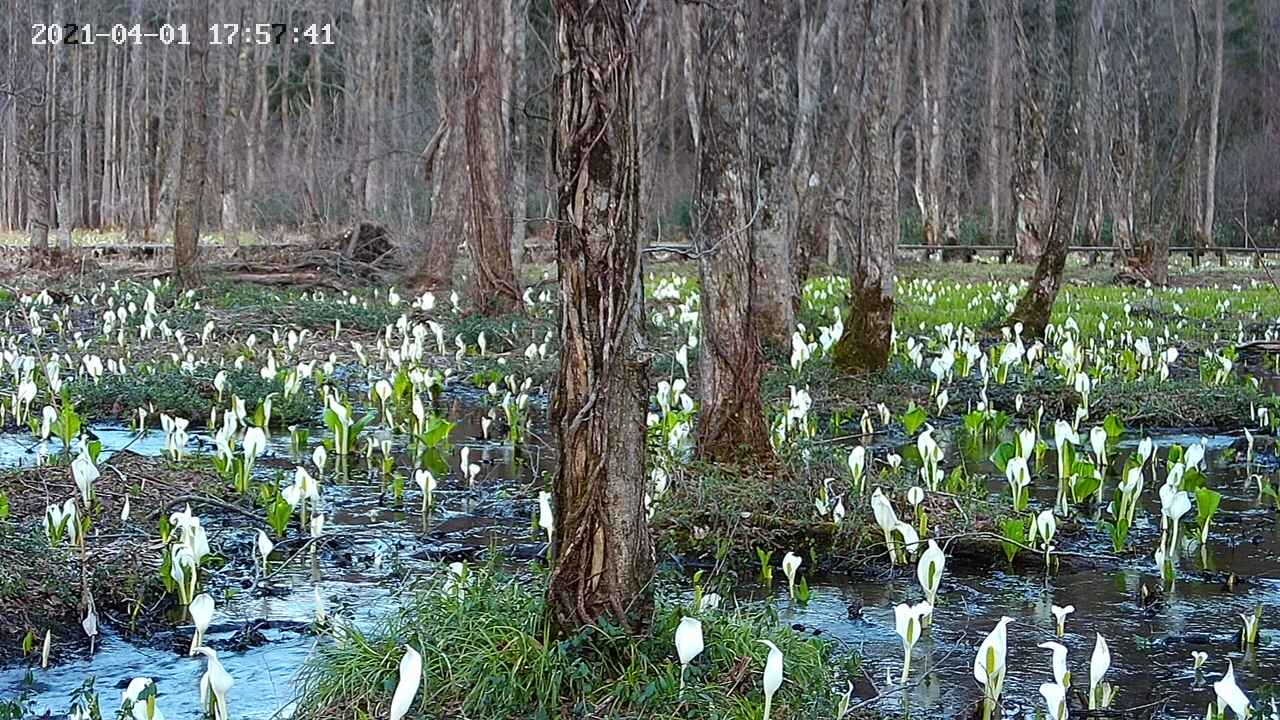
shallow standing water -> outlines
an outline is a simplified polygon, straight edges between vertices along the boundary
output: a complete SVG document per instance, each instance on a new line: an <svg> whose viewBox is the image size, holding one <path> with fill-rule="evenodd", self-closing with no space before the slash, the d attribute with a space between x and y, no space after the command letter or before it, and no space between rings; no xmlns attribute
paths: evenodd
<svg viewBox="0 0 1280 720"><path fill-rule="evenodd" d="M1149 552L1158 533L1158 503L1148 482L1145 508L1131 542L1144 551L1119 563L1068 565L1056 573L947 567L931 631L917 644L906 692L893 690L902 662L900 641L893 630L893 605L922 599L912 568L859 577L810 576L813 598L806 608L788 603L784 583L739 594L746 603L770 596L788 622L859 652L865 672L855 682L855 704L884 692L874 707L892 715L957 718L968 714L981 694L972 674L973 651L1001 616L1009 615L1009 672L1005 687L1005 716L1033 718L1042 706L1037 687L1051 678L1048 652L1036 644L1055 638L1050 605L1075 605L1064 639L1076 689L1087 687L1089 658L1098 632L1108 640L1113 661L1106 679L1120 688L1115 708L1156 712L1156 717L1198 717L1213 694L1209 686L1233 659L1238 680L1255 701L1264 684L1280 677L1280 570L1280 536L1273 511L1261 505L1243 464L1225 462L1220 453L1232 438L1210 438L1207 477L1224 496L1202 569L1200 557L1183 557L1175 586L1150 608L1139 605L1139 587L1161 585ZM398 602L396 590L438 570L442 561L471 558L496 545L515 558L530 558L542 549L531 527L532 504L509 499L541 469L538 455L518 464L508 446L479 440L478 413L455 414L454 446L469 445L482 470L475 489L443 484L429 526L424 529L413 488L401 507L380 496L378 483L354 472L348 483L325 482L328 544L314 558L297 559L255 588L253 571L229 572L219 581L218 610L208 640L236 682L230 698L234 717L262 720L288 711L296 672L319 640L307 630L317 611L317 595L325 611L366 627ZM93 657L80 657L32 674L36 712L65 713L73 690L93 675L105 709L116 708L120 691L132 677L149 676L158 682L160 706L169 717L196 717L203 660L185 656L191 628L180 626L149 641L136 643L105 632ZM159 432L137 439L126 430L98 430L106 449L158 454L164 447ZM1238 647L1239 614L1263 605L1264 643L1246 655ZM214 547L251 543L255 531L213 516L207 522ZM0 669L0 697L14 696L24 684L25 666ZM1086 518L1084 538L1068 550L1108 550L1109 539ZM16 465L31 457L17 438L0 439L0 461ZM245 649L233 649L245 623L258 624L264 643ZM278 437L270 449L280 468L291 464L287 439ZM1038 480L1033 497L1042 506L1052 503L1053 488ZM1207 651L1210 657L1199 677L1192 671L1191 650ZM1160 447L1197 440L1198 436L1156 436ZM1243 576L1233 591L1223 587L1227 571ZM1005 493L1004 483L992 479L991 493ZM277 550L277 566L294 549Z"/></svg>
<svg viewBox="0 0 1280 720"><path fill-rule="evenodd" d="M435 506L424 525L418 489L409 481L403 504L381 494L380 479L365 472L363 459L351 458L348 480L334 483L332 461L323 484L326 544L313 558L308 552L281 567L301 543L279 542L272 558L272 576L255 585L258 571L233 565L219 572L208 591L216 598L217 610L205 643L218 651L220 661L236 681L229 697L233 718L260 720L286 713L293 699L295 675L318 640L309 627L321 605L325 613L367 628L398 603L397 592L438 571L443 561L468 560L495 546L513 557L530 557L542 550L531 524L533 506L510 499L542 471L541 450L534 446L517 458L509 445L482 439L479 409L451 412L454 465L460 447L471 446L471 461L482 466L473 488L442 482L435 494ZM124 689L133 677L150 677L157 683L159 708L170 718L200 717L198 686L206 665L202 657L187 657L192 627L179 621L172 630L138 642L103 628L93 657L79 657L30 673L24 663L0 668L0 699L11 699L26 689L32 694L37 715L67 713L73 692L92 675L106 716L114 713ZM197 506L214 550L231 556L252 547L257 528ZM164 434L154 430L141 437L123 428L93 428L103 445L102 460L123 448L145 455L160 455L164 449ZM7 466L34 465L38 457L58 448L34 444L25 436L0 436L0 461ZM287 434L276 434L259 464L258 473L294 467ZM202 433L193 433L187 451L213 447ZM252 647L241 649L246 625L261 633ZM313 439L324 433L313 429Z"/></svg>
<svg viewBox="0 0 1280 720"><path fill-rule="evenodd" d="M1067 647L1073 690L1087 692L1090 660L1098 633L1106 639L1113 661L1104 679L1121 689L1111 709L1163 718L1201 717L1214 695L1211 685L1233 661L1237 680L1257 706L1262 691L1280 681L1280 533L1274 508L1261 503L1249 474L1266 471L1225 460L1223 452L1235 438L1208 437L1205 470L1209 486L1225 496L1213 522L1205 557L1181 557L1176 581L1166 593L1151 553L1158 542L1160 507L1150 480L1129 546L1142 549L1119 564L1084 559L1049 574L947 566L931 630L916 645L906 692L892 691L873 705L890 714L908 712L914 717L966 717L982 697L972 673L976 648L1004 615L1014 619L1008 630L1008 670L1004 693L1005 716L1031 718L1044 711L1039 684L1053 681L1049 651L1036 646L1054 639ZM895 687L902 669L902 645L894 630L894 604L923 600L913 566L871 577L823 577L809 580L815 595L806 608L788 603L785 582L774 596L788 621L856 650L864 659L865 674L855 685L855 695L868 699ZM1086 517L1084 537L1063 549L1109 554L1111 537ZM1251 613L1261 605L1263 636L1258 647L1242 653L1239 640L1242 613ZM1056 487L1042 480L1033 485L1033 507L1052 507ZM1074 605L1063 639L1056 638L1051 605ZM1199 435L1153 435L1160 450L1201 440ZM986 449L968 460L981 471L1001 475L985 460ZM1117 468L1138 443L1136 438L1120 442L1121 455L1112 462ZM1210 655L1198 676L1193 669L1192 650ZM1139 600L1143 584L1161 597L1146 607ZM1007 485L993 478L990 490L1008 497ZM1193 534L1194 510L1184 521L1184 533ZM1225 587L1229 572L1240 576L1233 589ZM948 447L948 458L961 451Z"/></svg>

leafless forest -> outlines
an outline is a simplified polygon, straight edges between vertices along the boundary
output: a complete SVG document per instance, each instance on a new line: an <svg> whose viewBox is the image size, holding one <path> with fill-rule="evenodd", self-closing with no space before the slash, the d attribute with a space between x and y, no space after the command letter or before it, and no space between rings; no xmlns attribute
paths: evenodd
<svg viewBox="0 0 1280 720"><path fill-rule="evenodd" d="M898 225L902 244L1008 244L1025 261L1040 253L1037 231L1062 195L1074 244L1116 246L1148 271L1163 245L1234 245L1275 243L1280 199L1280 6L1267 0L908 0L901 2L743 0L754 18L739 36L740 67L716 65L723 39L697 36L698 3L647 2L635 66L641 154L640 221L649 243L683 242L696 219L696 136L741 133L742 165L765 209L767 282L784 289L816 262L839 264L872 222ZM222 232L228 238L326 232L365 220L388 227L424 285L446 284L460 239L511 245L517 262L550 231L541 220L555 215L550 142L556 61L552 7L538 0L459 3L395 0L244 2L6 0L0 44L0 228L28 236L34 249L66 242L77 229L114 232L139 241L167 242L181 198L183 143L205 156L196 213L201 233ZM36 24L127 25L191 24L206 11L211 22L251 28L261 23L332 26L331 43L221 39L221 44L164 44L155 38L34 45ZM715 93L723 81L737 92L717 98L721 118L697 116L698 93ZM786 317L777 319L769 333L787 334ZM474 198L486 209L467 213Z"/></svg>

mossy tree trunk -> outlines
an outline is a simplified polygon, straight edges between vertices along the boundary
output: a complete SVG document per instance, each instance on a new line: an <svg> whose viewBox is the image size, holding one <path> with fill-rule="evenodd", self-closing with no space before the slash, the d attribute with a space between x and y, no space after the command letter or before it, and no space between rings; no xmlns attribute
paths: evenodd
<svg viewBox="0 0 1280 720"><path fill-rule="evenodd" d="M202 217L206 180L208 133L208 80L207 76L208 30L208 0L193 0L192 39L187 47L188 107L181 154L178 190L174 213L174 272L183 288L192 288L200 285L198 247Z"/></svg>
<svg viewBox="0 0 1280 720"><path fill-rule="evenodd" d="M702 343L699 361L701 403L699 411L697 446L700 457L715 461L763 460L773 458L760 395L760 382L764 369L757 315L751 310L758 272L755 246L759 233L753 222L760 196L756 188L757 155L753 136L761 122L750 63L748 34L757 29L759 2L751 1L714 9L708 6L686 14L686 67L701 68L700 100L691 108L698 162L698 178L692 238L698 252L701 298L700 320Z"/></svg>
<svg viewBox="0 0 1280 720"><path fill-rule="evenodd" d="M898 210L898 179L894 162L898 66L901 61L901 3L890 0L874 0L868 4L865 37L866 57L864 74L861 167L852 169L851 174L861 172L864 177L862 228L851 244L850 309L844 323L844 332L834 348L834 364L843 372L860 372L882 369L887 366L891 348L894 301L894 276L895 254L899 233Z"/></svg>
<svg viewBox="0 0 1280 720"><path fill-rule="evenodd" d="M512 259L510 209L506 202L509 176L506 153L507 145L502 102L503 57L500 34L493 29L503 26L502 4L491 2L465 3L463 41L466 47L464 118L465 126L464 139L469 188L470 231L467 244L471 264L469 293L473 310L488 315L511 313L522 305Z"/></svg>
<svg viewBox="0 0 1280 720"><path fill-rule="evenodd" d="M560 631L569 632L608 617L634 632L643 632L651 622L654 552L645 510L646 462L647 361L641 333L642 293L639 258L639 163L636 108L637 16L622 0L554 0L559 68L553 147L559 209L555 234L561 293L561 362L552 403L552 419L559 445L559 464L552 492L556 519L553 542L555 557L548 590L549 615Z"/></svg>

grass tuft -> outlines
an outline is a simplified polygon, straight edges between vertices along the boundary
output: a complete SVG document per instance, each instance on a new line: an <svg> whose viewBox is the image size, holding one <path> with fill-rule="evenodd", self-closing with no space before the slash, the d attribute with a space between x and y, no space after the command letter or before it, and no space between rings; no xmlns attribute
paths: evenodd
<svg viewBox="0 0 1280 720"><path fill-rule="evenodd" d="M471 572L464 596L436 581L416 593L411 602L366 632L346 628L335 643L322 645L300 674L298 717L337 720L384 716L398 680L398 665L406 643L418 649L423 659L423 678L411 717L438 718L473 717L495 718L759 718L764 703L760 680L768 648L757 641L769 638L783 650L785 683L774 700L774 719L829 716L838 699L834 694L828 644L800 637L767 612L712 611L701 614L706 649L688 668L685 691L679 691L680 668L673 642L675 628L689 609L660 597L651 635L633 639L616 627L602 624L561 640L550 635L545 621L543 584L490 569Z"/></svg>

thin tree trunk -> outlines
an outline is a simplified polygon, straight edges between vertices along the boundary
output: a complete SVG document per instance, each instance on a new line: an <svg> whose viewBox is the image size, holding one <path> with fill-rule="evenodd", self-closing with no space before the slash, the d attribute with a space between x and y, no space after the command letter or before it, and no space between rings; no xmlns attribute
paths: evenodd
<svg viewBox="0 0 1280 720"><path fill-rule="evenodd" d="M500 37L489 30L501 24L501 9L492 3L473 3L464 9L465 39L469 49L464 107L465 143L469 182L471 231L467 242L471 264L471 302L473 309L483 314L496 315L510 312L522 306L519 287L514 274L511 252L510 216L504 201L508 184L506 161L499 67L502 63Z"/></svg>
<svg viewBox="0 0 1280 720"><path fill-rule="evenodd" d="M207 93L208 85L206 61L208 50L207 36L209 0L194 0L191 43L187 48L189 90L186 127L184 132L178 192L174 215L174 272L183 288L193 288L200 284L198 246L206 181L207 151Z"/></svg>
<svg viewBox="0 0 1280 720"><path fill-rule="evenodd" d="M700 322L702 343L699 358L701 403L699 411L697 447L699 456L712 461L760 461L773 457L759 392L764 366L755 314L751 310L756 272L753 219L756 203L754 134L762 119L755 114L760 105L749 68L752 61L749 39L761 17L738 4L720 11L699 8L700 26L687 28L699 36L686 42L686 48L698 47L698 57L687 64L703 68L698 117L694 121L702 129L696 150L699 170L693 240L698 251L701 292ZM751 1L752 9L761 9L758 3Z"/></svg>
<svg viewBox="0 0 1280 720"><path fill-rule="evenodd" d="M917 62L921 80L920 109L925 140L923 150L917 150L924 159L924 175L921 197L924 243L934 247L939 244L943 221L942 212L945 190L943 182L945 157L944 152L949 110L949 74L954 10L951 3L927 2L920 0L918 8L920 54Z"/></svg>
<svg viewBox="0 0 1280 720"><path fill-rule="evenodd" d="M827 226L826 200L830 192L830 178L819 177L814 163L814 143L818 134L817 117L824 84L823 61L831 44L839 18L847 12L845 0L833 0L824 10L810 0L800 3L801 21L796 31L797 41L795 73L797 79L795 115L785 183L780 198L787 240L791 248L791 278L788 286L790 309L783 308L768 331L768 341L776 347L786 347L795 324L795 313L798 309L801 290L810 273L815 254L826 251L819 239Z"/></svg>
<svg viewBox="0 0 1280 720"><path fill-rule="evenodd" d="M897 202L898 196L898 179L894 172L896 118L894 114L902 24L898 3L891 0L873 0L867 9L866 40L866 68L863 91L862 164L866 179L863 194L863 230L852 251L852 270L850 280L850 309L844 322L844 332L834 349L834 364L843 372L858 372L882 369L887 366L890 354L894 305L894 268L899 229Z"/></svg>
<svg viewBox="0 0 1280 720"><path fill-rule="evenodd" d="M373 56L373 18L379 11L369 6L378 0L352 0L352 59L346 69L348 80L348 117L346 136L352 147L352 154L349 178L352 212L359 218L367 217L370 210L367 193L371 162L370 157L372 122L371 114L374 92L374 79L370 73L374 69Z"/></svg>
<svg viewBox="0 0 1280 720"><path fill-rule="evenodd" d="M984 165L988 187L989 234L991 243L998 243L1002 226L1001 205L1002 186L1001 179L1001 105L1002 65L1006 60L1003 51L1003 18L1007 11L1002 6L1006 0L985 0L987 36L987 98L986 135L984 145Z"/></svg>
<svg viewBox="0 0 1280 720"><path fill-rule="evenodd" d="M1207 148L1205 157L1203 221L1201 227L1203 246L1207 248L1215 245L1214 237L1217 159L1219 148L1219 121L1223 80L1224 48L1224 0L1215 0L1214 57L1212 69L1212 86L1210 91L1209 108L1207 119Z"/></svg>
<svg viewBox="0 0 1280 720"><path fill-rule="evenodd" d="M549 583L548 603L552 621L568 633L606 617L634 632L643 632L651 623L654 552L646 518L645 423L648 399L642 335L642 293L638 247L638 200L639 166L636 107L636 18L623 3L586 0L554 0L560 65L554 146L559 208L556 229L557 261L561 286L561 363L551 411L561 453L553 493L557 520L554 533L555 562Z"/></svg>
<svg viewBox="0 0 1280 720"><path fill-rule="evenodd" d="M1051 85L1050 70L1036 63L1037 54L1026 32L1020 12L1015 11L1013 16L1018 63L1022 79L1017 105L1019 142L1013 181L1015 198L1014 257L1019 262L1030 262L1040 257L1043 250L1037 228L1043 226L1046 178L1045 163L1046 140L1048 129L1044 108L1050 107L1042 96ZM1038 24L1052 28L1055 22L1052 4L1041 8ZM1038 38L1040 43L1048 39Z"/></svg>
<svg viewBox="0 0 1280 720"><path fill-rule="evenodd" d="M529 0L512 0L513 22L513 56L510 60L513 67L512 107L503 109L511 116L510 145L511 168L510 191L512 211L511 237L512 257L519 278L518 268L524 259L527 234L528 200L528 117L525 111L528 88L527 48Z"/></svg>
<svg viewBox="0 0 1280 720"><path fill-rule="evenodd" d="M1061 286L1067 250L1072 233L1073 220L1078 214L1084 194L1080 189L1083 181L1083 155L1087 148L1084 144L1085 137L1081 130L1093 108L1089 64L1095 60L1098 25L1093 5L1104 0L1085 0L1079 11L1082 15L1075 29L1077 36L1071 86L1071 105L1062 134L1056 140L1055 145L1064 149L1065 163L1063 177L1057 188L1053 209L1046 226L1031 226L1030 231L1035 234L1044 248L1029 285L1009 318L1009 324L1021 323L1023 338L1042 338L1051 317L1053 305ZM1074 191L1074 199L1068 202L1066 195Z"/></svg>
<svg viewBox="0 0 1280 720"><path fill-rule="evenodd" d="M423 181L431 193L431 214L424 243L407 284L418 291L447 289L453 286L453 272L460 240L465 235L467 224L467 204L466 149L464 137L464 109L458 106L463 87L462 21L460 4L449 3L437 8L433 15L435 46L443 50L433 56L436 106L438 115L437 128L422 155Z"/></svg>

